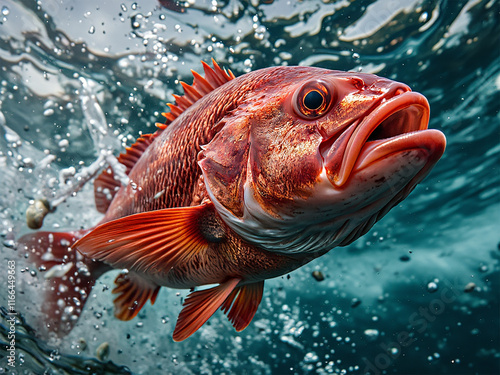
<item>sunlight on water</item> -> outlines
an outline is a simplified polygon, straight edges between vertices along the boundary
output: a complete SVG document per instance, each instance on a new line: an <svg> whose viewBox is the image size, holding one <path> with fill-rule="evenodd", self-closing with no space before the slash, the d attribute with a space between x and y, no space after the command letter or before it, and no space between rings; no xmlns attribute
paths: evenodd
<svg viewBox="0 0 500 375"><path fill-rule="evenodd" d="M500 243L497 226L500 221L500 3L494 0L268 1L96 1L61 2L53 0L6 1L0 1L0 237L2 243L0 281L0 373L11 373L9 334L12 320L16 331L15 372L30 374L123 373L152 374L336 374L392 373L491 374L500 372L500 350L498 306ZM154 307L148 303L135 319L124 323L114 318L111 290L116 270L99 278L73 331L61 338L49 333L40 311L46 269L37 269L16 246L16 238L29 231L24 214L30 203L47 213L42 229L57 231L91 228L103 217L94 209L92 184L87 182L140 134L153 132L173 94L181 92L180 80L192 83L191 69L202 72L201 62L213 58L237 75L272 65L302 65L373 73L405 83L428 98L431 105L431 128L441 129L449 139L446 153L428 178L412 194L363 237L347 248L339 248L287 276L267 281L263 300L251 325L238 334L219 311L189 340L174 344L171 333L187 292L163 288ZM9 316L8 263L14 261L16 278L15 321Z"/></svg>

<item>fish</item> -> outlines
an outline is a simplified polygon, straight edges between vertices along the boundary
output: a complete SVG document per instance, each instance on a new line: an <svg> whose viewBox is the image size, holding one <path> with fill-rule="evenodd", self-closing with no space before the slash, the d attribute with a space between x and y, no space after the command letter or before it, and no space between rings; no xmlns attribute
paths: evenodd
<svg viewBox="0 0 500 375"><path fill-rule="evenodd" d="M154 305L161 287L191 290L184 301L173 332L173 341L183 341L193 334L220 308L238 332L246 328L255 316L263 295L265 280L288 274L339 246L347 246L368 232L372 226L403 200L429 173L445 151L446 137L441 131L428 128L430 109L427 99L404 84L368 73L335 71L316 67L286 66L269 67L237 76L212 60L213 68L203 61L204 77L193 70L193 85L181 82L185 94L177 96L154 133L141 135L118 159L125 166L129 181L124 187L108 167L94 182L95 205L104 216L95 227L71 232L32 232L20 239L32 261L45 267L47 280L52 286L47 290L43 309L53 331L65 334L74 325L97 278L111 269L121 269L113 288L115 315L120 321L133 319L148 301Z"/></svg>

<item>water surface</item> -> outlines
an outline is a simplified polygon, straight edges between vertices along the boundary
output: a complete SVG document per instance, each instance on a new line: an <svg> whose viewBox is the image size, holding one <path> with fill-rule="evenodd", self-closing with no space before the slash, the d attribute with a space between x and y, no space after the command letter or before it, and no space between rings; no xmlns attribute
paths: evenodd
<svg viewBox="0 0 500 375"><path fill-rule="evenodd" d="M500 372L499 306L500 212L500 6L498 1L395 0L315 1L122 1L0 1L0 209L1 263L16 260L17 274L16 309L24 318L17 323L17 373L47 373L222 374L366 374L495 374ZM15 239L28 231L23 215L31 199L57 194L65 180L98 158L95 140L87 126L80 98L90 93L82 87L82 77L102 109L109 128L109 143L119 152L123 145L130 145L140 132L152 132L173 93L181 93L179 80L191 82L190 68L202 72L200 60L209 61L212 57L236 74L278 64L316 66L333 69L370 72L404 82L427 97L431 105L431 127L442 130L448 138L447 152L428 178L406 199L362 238L347 248L339 248L287 276L267 281L263 301L250 327L237 334L222 313L216 313L198 333L182 343L173 343L171 335L186 292L162 288L155 306L147 305L135 320L123 322L114 319L110 289L115 273L106 274L98 282L75 329L62 339L43 334L44 327L38 318L42 299L38 292L44 276L15 249ZM66 230L93 226L101 218L92 206L92 187L90 183L46 218L44 230ZM0 305L7 307L7 272L0 271ZM106 342L110 345L107 365L96 358L96 349ZM8 330L7 316L2 312L0 343L5 343ZM0 372L8 373L5 346L0 345ZM311 272L322 271L326 280L317 282Z"/></svg>

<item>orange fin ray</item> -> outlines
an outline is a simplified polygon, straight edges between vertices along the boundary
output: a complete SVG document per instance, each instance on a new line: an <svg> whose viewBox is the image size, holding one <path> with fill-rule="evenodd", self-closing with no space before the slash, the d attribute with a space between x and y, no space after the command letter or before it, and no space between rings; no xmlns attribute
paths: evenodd
<svg viewBox="0 0 500 375"><path fill-rule="evenodd" d="M180 82L183 88L185 93L184 96L188 99L194 103L204 95L200 93L200 92L193 87L182 81Z"/></svg>
<svg viewBox="0 0 500 375"><path fill-rule="evenodd" d="M263 293L264 281L260 281L255 283L245 285L235 288L227 298L221 308L222 311L227 314L229 320L237 331L239 332L245 329L250 323L255 315L262 298Z"/></svg>
<svg viewBox="0 0 500 375"><path fill-rule="evenodd" d="M170 113L164 114L167 120L167 125L175 120L184 110L188 108L198 100L218 87L235 78L234 74L230 70L226 71L223 69L212 59L213 69L206 63L202 61L204 72L204 77L192 70L193 78L193 84L189 85L184 82L180 82L184 90L184 96L174 95L175 104L167 104L170 109Z"/></svg>
<svg viewBox="0 0 500 375"><path fill-rule="evenodd" d="M186 299L183 305L183 309L178 318L176 326L174 330L173 337L174 341L181 341L186 339L199 329L214 313L224 302L236 286L242 280L238 278L233 278L217 286L209 289L192 292Z"/></svg>
<svg viewBox="0 0 500 375"><path fill-rule="evenodd" d="M194 255L206 249L209 243L199 228L199 218L209 210L214 209L211 203L198 206L165 209L140 213L128 216L102 224L75 243L73 247L88 257L101 260L116 268L125 268L138 272L166 272L177 265L181 264Z"/></svg>
<svg viewBox="0 0 500 375"><path fill-rule="evenodd" d="M214 87L204 78L198 73L196 71L192 70L190 71L192 72L194 79L193 86L195 86L199 92L205 95L212 91L213 91Z"/></svg>
<svg viewBox="0 0 500 375"><path fill-rule="evenodd" d="M175 98L176 105L171 104L167 104L170 109L172 114L177 117L178 116L186 109L190 107L194 102L186 97L187 96L181 96L174 94L173 93L174 100Z"/></svg>
<svg viewBox="0 0 500 375"><path fill-rule="evenodd" d="M141 277L133 272L122 273L117 276L115 280L116 286L111 293L119 295L114 299L115 311L115 316L119 319L124 321L133 319L139 312L148 300L151 300L151 304L154 304L160 287L152 282Z"/></svg>

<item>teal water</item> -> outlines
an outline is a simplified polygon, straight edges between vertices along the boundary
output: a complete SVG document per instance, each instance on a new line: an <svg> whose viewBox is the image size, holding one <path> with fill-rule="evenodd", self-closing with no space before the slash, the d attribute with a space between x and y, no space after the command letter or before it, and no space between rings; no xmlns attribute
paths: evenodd
<svg viewBox="0 0 500 375"><path fill-rule="evenodd" d="M0 373L52 374L77 373L203 374L500 374L500 272L500 3L492 0L269 1L80 1L0 1L0 233L1 239L0 306L8 307L7 261L16 260L17 269L16 309L24 318L19 320L15 370L7 366L6 342L9 326L3 312L0 327ZM431 105L431 127L444 131L449 142L444 157L415 191L362 238L347 248L338 248L286 277L267 281L263 301L250 327L238 334L218 311L202 329L187 341L174 344L171 335L186 292L162 288L155 306L147 305L135 320L122 323L113 318L111 288L115 273L101 277L75 329L63 339L47 336L38 318L42 301L38 292L44 276L15 249L15 239L28 231L23 216L31 198L58 193L64 180L97 158L95 139L87 129L80 99L86 94L79 79L84 78L103 111L110 128L108 141L119 151L124 144L130 145L140 132L151 132L172 93L182 92L178 80L191 81L190 68L202 72L200 60L209 61L212 57L236 74L278 64L318 66L337 70L362 70L403 82L427 97ZM47 217L43 229L64 230L93 226L101 217L93 208L91 183ZM109 344L109 354L100 361L95 352L104 342ZM311 272L321 271L326 279L318 283Z"/></svg>

